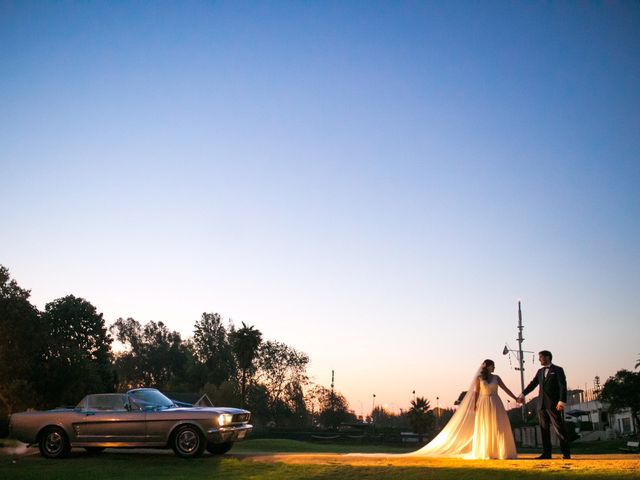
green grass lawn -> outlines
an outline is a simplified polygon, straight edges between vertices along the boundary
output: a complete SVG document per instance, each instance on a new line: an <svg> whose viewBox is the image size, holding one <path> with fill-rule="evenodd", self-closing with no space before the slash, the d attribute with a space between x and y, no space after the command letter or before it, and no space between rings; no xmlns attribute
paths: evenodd
<svg viewBox="0 0 640 480"><path fill-rule="evenodd" d="M512 461L473 461L433 459L423 463L407 465L383 458L373 461L346 463L338 457L325 457L302 464L283 462L277 454L282 452L313 453L358 453L373 452L402 453L407 449L391 449L387 447L340 445L327 445L287 440L256 439L238 443L228 456L218 457L208 455L192 460L179 459L169 451L106 451L100 456L87 456L83 450L74 450L70 458L63 460L47 460L37 455L14 455L0 454L0 479L45 479L88 480L129 478L134 479L264 479L268 480L327 479L353 480L368 479L490 480L513 479L639 479L640 463L637 456L626 460L586 460L542 462L522 460ZM250 456L255 452L262 452L261 456Z"/></svg>
<svg viewBox="0 0 640 480"><path fill-rule="evenodd" d="M314 452L319 453L405 453L414 450L415 447L408 448L399 446L379 445L369 445L337 443L307 442L294 440L276 439L253 439L238 443L233 448L232 453L274 452L301 453L310 453Z"/></svg>
<svg viewBox="0 0 640 480"><path fill-rule="evenodd" d="M416 450L417 446L406 447L391 445L378 445L335 443L309 442L279 439L252 439L236 444L232 452L280 452L303 453L317 452L324 453L404 453ZM584 443L572 443L571 447L573 452L577 454L615 454L620 453L620 448L625 446L626 440L607 441ZM518 453L540 453L540 448L518 448Z"/></svg>

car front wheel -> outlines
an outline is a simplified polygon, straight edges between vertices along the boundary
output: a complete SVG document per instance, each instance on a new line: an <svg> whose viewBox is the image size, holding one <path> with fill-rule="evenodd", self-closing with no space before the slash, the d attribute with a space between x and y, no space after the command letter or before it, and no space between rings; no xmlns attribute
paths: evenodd
<svg viewBox="0 0 640 480"><path fill-rule="evenodd" d="M42 432L38 443L40 452L44 457L52 459L64 458L70 453L70 445L66 433L61 429L57 427L49 427Z"/></svg>
<svg viewBox="0 0 640 480"><path fill-rule="evenodd" d="M178 428L172 438L171 446L177 456L184 458L192 458L200 456L203 453L205 446L204 440L200 432L196 427L190 425L186 425Z"/></svg>
<svg viewBox="0 0 640 480"><path fill-rule="evenodd" d="M226 453L232 448L233 444L233 442L226 442L224 443L218 443L220 444L210 443L207 445L207 449L209 453L216 455L221 455Z"/></svg>

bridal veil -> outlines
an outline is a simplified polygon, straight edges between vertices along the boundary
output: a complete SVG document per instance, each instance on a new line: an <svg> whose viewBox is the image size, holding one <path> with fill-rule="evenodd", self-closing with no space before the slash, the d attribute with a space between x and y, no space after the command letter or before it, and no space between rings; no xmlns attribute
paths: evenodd
<svg viewBox="0 0 640 480"><path fill-rule="evenodd" d="M480 371L478 371L474 376L472 381L464 397L457 410L446 425L435 438L433 438L427 445L416 451L404 455L412 456L464 456L471 453L473 444L475 409L474 394L476 387L476 381Z"/></svg>

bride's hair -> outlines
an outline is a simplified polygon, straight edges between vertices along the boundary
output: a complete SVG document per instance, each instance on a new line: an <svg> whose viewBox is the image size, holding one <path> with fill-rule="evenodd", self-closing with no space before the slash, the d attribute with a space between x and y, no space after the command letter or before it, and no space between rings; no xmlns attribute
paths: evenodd
<svg viewBox="0 0 640 480"><path fill-rule="evenodd" d="M480 372L480 376L484 381L488 381L489 376L490 372L489 372L488 368L495 365L494 361L490 359L486 359L482 364Z"/></svg>

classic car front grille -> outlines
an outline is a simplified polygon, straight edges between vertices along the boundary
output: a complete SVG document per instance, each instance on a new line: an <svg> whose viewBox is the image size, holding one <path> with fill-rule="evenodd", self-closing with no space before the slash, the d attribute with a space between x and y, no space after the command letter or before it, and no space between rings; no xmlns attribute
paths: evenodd
<svg viewBox="0 0 640 480"><path fill-rule="evenodd" d="M241 414L237 414L233 415L233 419L232 422L235 423L245 423L249 421L250 417L250 413L245 413Z"/></svg>

